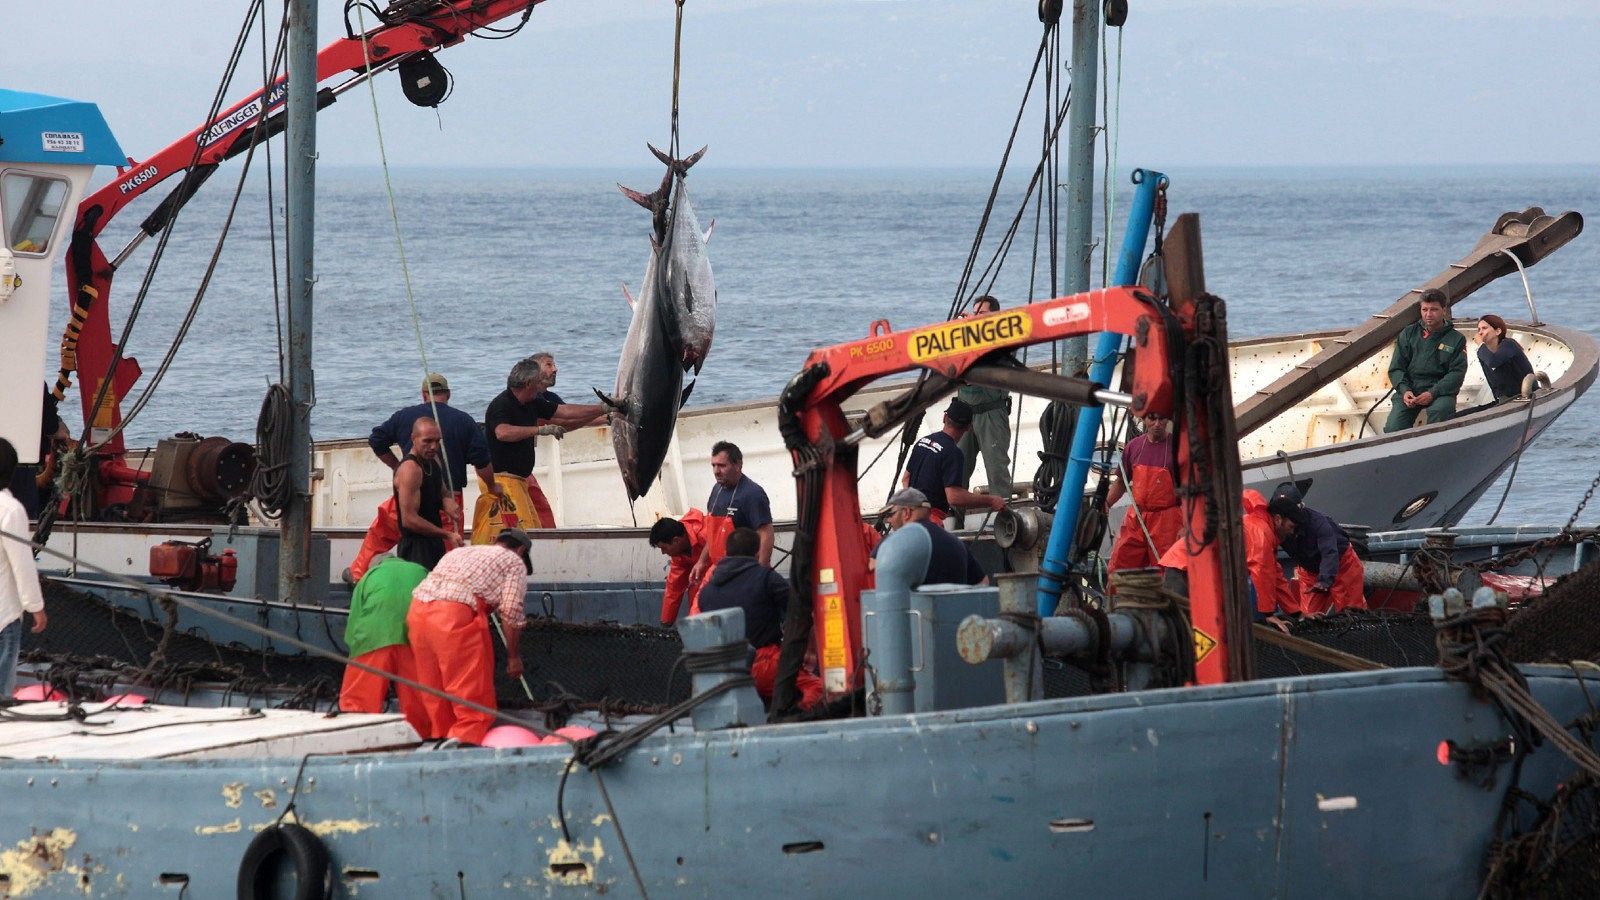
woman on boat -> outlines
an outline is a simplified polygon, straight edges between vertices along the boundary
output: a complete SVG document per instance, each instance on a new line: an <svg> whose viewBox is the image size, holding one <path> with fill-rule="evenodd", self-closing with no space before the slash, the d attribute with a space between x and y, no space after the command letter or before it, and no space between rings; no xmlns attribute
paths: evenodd
<svg viewBox="0 0 1600 900"><path fill-rule="evenodd" d="M1497 404L1521 395L1523 379L1534 371L1523 349L1515 340L1508 337L1506 322L1499 315L1487 314L1480 317L1477 325L1476 334L1479 344L1477 357Z"/></svg>

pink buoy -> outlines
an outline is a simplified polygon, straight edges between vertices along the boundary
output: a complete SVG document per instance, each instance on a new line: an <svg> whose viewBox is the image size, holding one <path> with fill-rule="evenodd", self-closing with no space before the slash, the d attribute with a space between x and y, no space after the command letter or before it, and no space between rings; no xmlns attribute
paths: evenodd
<svg viewBox="0 0 1600 900"><path fill-rule="evenodd" d="M107 697L104 702L113 706L128 707L148 705L150 702L149 698L143 695L134 693L127 693L125 694L118 694Z"/></svg>
<svg viewBox="0 0 1600 900"><path fill-rule="evenodd" d="M556 730L556 734L574 741L581 740L595 736L597 732L591 729L580 726L566 726Z"/></svg>
<svg viewBox="0 0 1600 900"><path fill-rule="evenodd" d="M14 692L13 699L24 702L38 702L61 701L67 698L48 684L39 683L18 688Z"/></svg>
<svg viewBox="0 0 1600 900"><path fill-rule="evenodd" d="M506 748L532 746L540 743L538 736L530 730L516 725L501 725L491 729L484 735L482 746L494 748Z"/></svg>

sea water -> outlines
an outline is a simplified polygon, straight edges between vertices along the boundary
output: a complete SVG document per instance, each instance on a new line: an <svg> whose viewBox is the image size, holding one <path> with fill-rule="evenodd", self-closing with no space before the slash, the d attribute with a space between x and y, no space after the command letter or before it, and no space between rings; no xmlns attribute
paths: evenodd
<svg viewBox="0 0 1600 900"><path fill-rule="evenodd" d="M610 390L630 314L622 285L638 290L649 250L649 215L616 192L614 181L652 190L660 171L395 170L399 242L380 170L323 167L317 177L314 437L320 440L363 436L395 408L415 402L424 371L443 371L454 388L453 404L480 416L514 361L538 350L555 352L560 368L557 390L570 402L592 402L591 386ZM716 222L709 247L718 286L718 331L691 405L774 397L811 349L863 336L876 318L906 328L943 319L956 295L994 175L980 170L726 171L706 162L688 180L701 222ZM1171 171L1170 216L1193 210L1201 216L1207 287L1228 301L1233 338L1354 326L1465 254L1502 212L1538 205L1549 211L1600 212L1600 181L1592 170L1502 169ZM147 407L127 428L131 447L184 430L251 441L262 395L278 374L282 288L274 293L273 245L282 282L281 170L270 195L259 174L247 185L195 324ZM232 174L218 174L180 217L127 345L145 371L135 395L151 382L198 288L233 198ZM1564 523L1600 468L1599 396L1585 396L1524 455L1499 523ZM1597 334L1593 302L1600 279L1596 236L1586 233L1528 272L1540 319ZM1035 208L1028 208L990 289L1007 305L1050 295L1064 283L1065 249L1059 247L1053 282L1047 236L1035 241ZM1457 305L1457 317L1495 312L1512 321L1530 318L1521 281L1511 275ZM110 297L114 335L121 331L157 242L151 239L123 266ZM1021 181L1001 190L974 270L984 272L1021 203ZM1097 223L1109 201L1113 249L1119 246L1132 186L1123 172L1097 200ZM101 241L110 256L126 241L159 191L118 217ZM1504 475L1465 521L1481 525L1493 510L1506 482ZM1093 284L1107 271L1105 229L1097 224ZM59 282L51 343L66 320L65 287ZM68 422L76 430L78 406L68 403Z"/></svg>

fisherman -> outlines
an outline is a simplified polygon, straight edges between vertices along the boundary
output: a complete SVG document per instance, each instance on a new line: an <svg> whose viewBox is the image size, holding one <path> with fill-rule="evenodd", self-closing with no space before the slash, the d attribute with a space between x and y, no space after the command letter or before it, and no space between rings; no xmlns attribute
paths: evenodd
<svg viewBox="0 0 1600 900"><path fill-rule="evenodd" d="M1007 499L1011 496L1012 488L1009 453L1011 441L1010 416L1013 407L1010 393L1000 389L964 384L957 390L957 397L972 407L973 419L971 429L960 439L959 446L963 455L962 487L969 487L981 452L987 477L987 493ZM1000 310L999 301L994 296L984 295L974 300L971 316L980 316Z"/></svg>
<svg viewBox="0 0 1600 900"><path fill-rule="evenodd" d="M704 549L690 574L690 584L702 584L712 565L722 558L727 537L735 528L749 528L756 531L761 540L755 557L762 566L770 566L775 537L769 498L763 488L751 479L742 475L742 452L738 446L728 441L719 441L712 446L711 465L715 482L708 498Z"/></svg>
<svg viewBox="0 0 1600 900"><path fill-rule="evenodd" d="M988 583L987 576L964 542L953 534L930 521L932 507L927 495L915 488L903 488L890 497L888 504L888 520L891 531L908 526L919 526L926 530L932 542L929 561L920 584L960 584L975 585Z"/></svg>
<svg viewBox="0 0 1600 900"><path fill-rule="evenodd" d="M1419 415L1426 412L1428 425L1448 420L1455 413L1457 395L1463 383L1467 367L1465 337L1453 327L1449 318L1449 306L1444 294L1435 288L1423 292L1419 305L1421 320L1406 327L1398 336L1389 369L1394 398L1384 432L1394 432L1414 426Z"/></svg>
<svg viewBox="0 0 1600 900"><path fill-rule="evenodd" d="M666 517L659 519L652 525L649 535L649 543L669 559L669 568L662 601L660 625L671 628L678 619L685 594L690 598L689 615L699 613L698 600L704 582L691 580L691 574L705 550L707 524L703 511L692 508L677 519Z"/></svg>
<svg viewBox="0 0 1600 900"><path fill-rule="evenodd" d="M405 623L415 659L417 682L483 706L496 709L493 647L488 616L498 612L508 650L505 671L508 677L521 678L523 668L519 647L525 620L525 597L527 578L532 572L529 535L521 529L509 528L501 531L490 545L460 547L451 551L415 590ZM492 715L424 693L421 698L427 718L427 728L418 730L423 739L452 739L462 745L477 745L494 722Z"/></svg>
<svg viewBox="0 0 1600 900"><path fill-rule="evenodd" d="M588 423L606 413L599 404L568 404L545 398L543 394L548 386L540 360L531 355L515 363L507 377L507 389L491 400L485 415L485 433L495 473L502 491L498 497L480 496L474 518L474 543L488 543L502 526L514 524L523 528L546 527L531 499L529 485L535 463L536 445L538 436L564 437L567 429ZM501 508L499 521L495 521L497 506Z"/></svg>
<svg viewBox="0 0 1600 900"><path fill-rule="evenodd" d="M363 576L352 593L344 638L350 655L355 661L407 679L416 680L414 656L406 635L406 620L414 590L428 576L428 570L412 562L391 557L382 559ZM418 691L384 676L348 664L345 671L338 706L345 712L380 713L385 710L391 682L395 688L402 714L420 735L429 728L430 721Z"/></svg>
<svg viewBox="0 0 1600 900"><path fill-rule="evenodd" d="M1521 396L1524 377L1533 374L1533 368L1523 349L1517 341L1507 336L1507 327L1503 318L1494 314L1484 314L1478 321L1476 335L1479 342L1477 358L1496 402L1501 402Z"/></svg>
<svg viewBox="0 0 1600 900"><path fill-rule="evenodd" d="M1363 566L1344 532L1326 515L1305 505L1298 490L1291 484L1285 484L1276 491L1268 506L1281 547L1297 567L1296 578L1299 611L1307 615L1322 615L1333 609L1341 610L1366 608Z"/></svg>
<svg viewBox="0 0 1600 900"><path fill-rule="evenodd" d="M782 630L792 592L787 581L755 558L761 544L759 532L748 528L737 528L727 537L724 557L716 566L700 594L700 608L703 613L728 608L743 609L747 641L755 653L750 671L758 693L764 701L770 703L776 678L783 634ZM812 708L823 697L823 682L814 674L803 671L797 677L797 687L801 695L801 708Z"/></svg>
<svg viewBox="0 0 1600 900"><path fill-rule="evenodd" d="M1115 473L1106 497L1106 508L1110 509L1131 488L1132 503L1115 538L1107 563L1108 573L1153 566L1182 534L1183 514L1179 505L1174 474L1176 442L1167 418L1148 412L1142 418L1144 433L1129 440L1122 450L1120 470Z"/></svg>
<svg viewBox="0 0 1600 900"><path fill-rule="evenodd" d="M1299 599L1283 572L1277 557L1279 538L1266 500L1257 490L1245 489L1242 493L1243 527L1250 593L1254 603L1255 621L1273 626L1287 634L1290 622L1283 615L1299 611ZM1160 560L1161 567L1182 571L1186 576L1188 557L1185 541L1174 541Z"/></svg>
<svg viewBox="0 0 1600 900"><path fill-rule="evenodd" d="M462 545L462 539L454 529L444 527L442 516L445 507L444 472L437 459L442 438L439 426L433 418L424 417L414 421L411 436L411 449L394 472L393 487L400 535L396 549L396 556L432 570L447 551Z"/></svg>
<svg viewBox="0 0 1600 900"><path fill-rule="evenodd" d="M29 541L32 533L27 514L20 501L12 495L9 484L18 466L19 456L14 446L6 438L0 438L0 700L10 701L15 685L16 667L22 643L23 612L32 614L32 633L40 633L47 627L48 617L45 611L40 582Z"/></svg>
<svg viewBox="0 0 1600 900"><path fill-rule="evenodd" d="M954 508L985 508L996 513L1004 508L1005 500L1000 495L975 493L962 486L964 459L959 443L967 434L973 423L972 407L958 397L952 400L944 413L942 428L921 438L911 452L901 486L917 488L927 497L931 505L930 521L941 528Z"/></svg>
<svg viewBox="0 0 1600 900"><path fill-rule="evenodd" d="M402 456L410 452L412 427L417 419L430 416L440 423L444 460L451 487L454 510L446 510L457 533L464 533L463 498L467 465L471 464L492 494L499 494L501 489L495 478L483 432L470 414L448 405L451 395L448 380L441 373L431 372L422 382L422 402L398 410L372 430L367 442L375 455L393 471L401 464L391 448L398 445ZM400 539L394 502L391 498L381 503L355 559L349 567L349 579L356 583L363 577L375 558L395 546Z"/></svg>
<svg viewBox="0 0 1600 900"><path fill-rule="evenodd" d="M545 386L539 399L553 403L558 407L565 405L564 400L552 390L556 383L558 369L552 353L540 351L529 357L539 363ZM539 527L552 528L556 526L553 510L535 476L531 472L526 480L531 501L540 519ZM568 430L598 423L606 418L607 412L604 406L599 406L601 412L586 420L580 420L575 416L566 421L558 421L550 419L541 420L538 425L559 424Z"/></svg>

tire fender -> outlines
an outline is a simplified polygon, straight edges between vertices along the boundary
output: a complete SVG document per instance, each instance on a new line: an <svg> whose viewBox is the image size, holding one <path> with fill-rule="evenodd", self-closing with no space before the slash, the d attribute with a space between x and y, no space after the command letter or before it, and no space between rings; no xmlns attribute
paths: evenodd
<svg viewBox="0 0 1600 900"><path fill-rule="evenodd" d="M241 862L237 882L237 897L242 900L279 896L275 893L278 856L287 853L295 874L295 900L326 900L332 896L333 874L330 855L325 844L310 830L296 823L281 823L265 829L251 841Z"/></svg>

